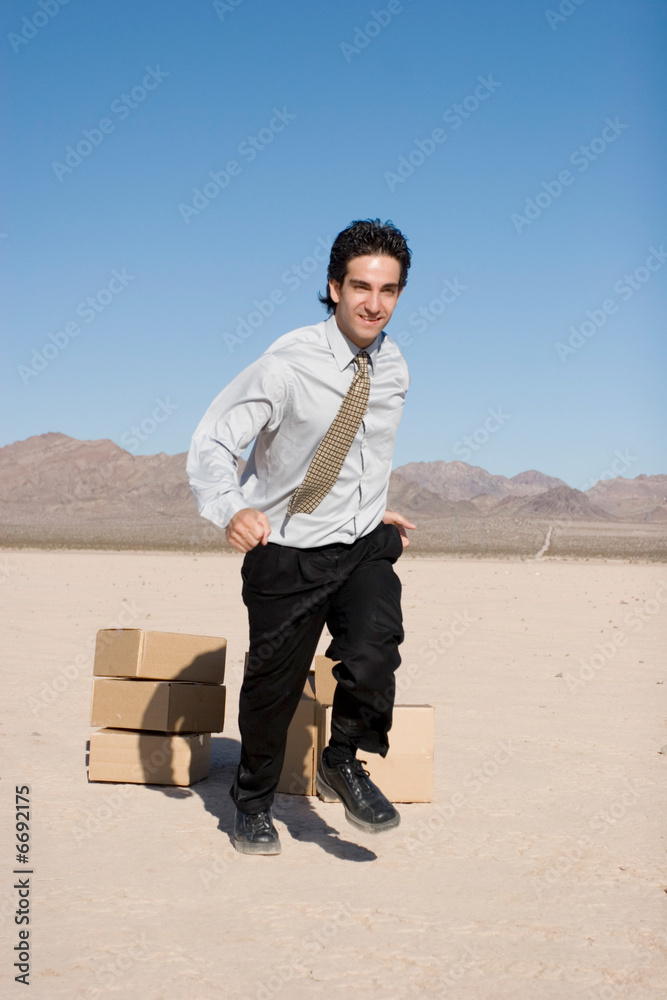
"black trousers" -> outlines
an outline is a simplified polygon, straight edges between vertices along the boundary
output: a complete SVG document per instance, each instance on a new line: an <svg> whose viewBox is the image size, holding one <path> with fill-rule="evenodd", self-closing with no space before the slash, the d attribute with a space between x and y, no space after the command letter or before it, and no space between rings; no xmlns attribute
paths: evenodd
<svg viewBox="0 0 667 1000"><path fill-rule="evenodd" d="M332 738L365 751L386 755L395 693L394 673L401 661L397 646L403 641L400 581L392 567L404 547L397 527L380 523L372 532L350 544L334 544L305 550L273 544L259 545L246 553L241 571L243 582L242 596L248 610L250 634L249 662L240 693L239 722L242 741L241 761L230 793L240 811L255 813L270 807L283 765L288 728L301 696L324 624L333 636L326 655L341 662L333 669L337 682L332 715Z"/></svg>

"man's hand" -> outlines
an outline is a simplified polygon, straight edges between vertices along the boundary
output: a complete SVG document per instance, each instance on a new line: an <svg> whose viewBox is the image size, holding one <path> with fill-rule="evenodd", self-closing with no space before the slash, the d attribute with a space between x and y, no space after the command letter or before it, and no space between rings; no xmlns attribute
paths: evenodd
<svg viewBox="0 0 667 1000"><path fill-rule="evenodd" d="M229 544L244 554L260 543L266 546L271 531L271 527L268 519L264 513L254 508L245 508L235 514L231 519L226 527L226 537Z"/></svg>
<svg viewBox="0 0 667 1000"><path fill-rule="evenodd" d="M407 535L406 529L413 529L417 528L403 516L397 512L385 511L382 521L389 524L393 524L398 527L400 533L402 538L403 548L407 547L410 543L409 539Z"/></svg>

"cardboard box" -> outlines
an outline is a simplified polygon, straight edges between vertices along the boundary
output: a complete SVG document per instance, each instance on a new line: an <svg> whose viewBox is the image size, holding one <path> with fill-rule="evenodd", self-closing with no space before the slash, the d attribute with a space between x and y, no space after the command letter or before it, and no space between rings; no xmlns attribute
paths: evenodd
<svg viewBox="0 0 667 1000"><path fill-rule="evenodd" d="M111 781L132 783L188 786L207 777L210 769L210 733L179 735L109 728L105 728L91 734L88 773L90 781Z"/></svg>
<svg viewBox="0 0 667 1000"><path fill-rule="evenodd" d="M316 748L317 738L315 711L316 702L312 675L310 674L288 731L285 760L277 788L279 792L304 795L315 795Z"/></svg>
<svg viewBox="0 0 667 1000"><path fill-rule="evenodd" d="M226 688L220 685L134 679L95 678L92 697L91 726L166 732L212 733L222 731L224 726L225 698Z"/></svg>
<svg viewBox="0 0 667 1000"><path fill-rule="evenodd" d="M224 679L226 652L226 642L224 638L152 631L137 629L102 629L97 634L93 672L95 676L147 678L161 680L179 680L222 685Z"/></svg>
<svg viewBox="0 0 667 1000"><path fill-rule="evenodd" d="M340 661L335 661L323 655L315 655L314 660L315 684L315 695L318 702L325 705L332 705L337 682L332 673L333 666Z"/></svg>
<svg viewBox="0 0 667 1000"><path fill-rule="evenodd" d="M391 802L400 803L419 802L432 802L433 793L434 707L423 705L395 705L393 715L393 726L389 733L390 749L385 759L376 754L358 751L357 757L366 761L365 767L371 778ZM330 737L332 707L318 703L316 712L318 732L316 762Z"/></svg>

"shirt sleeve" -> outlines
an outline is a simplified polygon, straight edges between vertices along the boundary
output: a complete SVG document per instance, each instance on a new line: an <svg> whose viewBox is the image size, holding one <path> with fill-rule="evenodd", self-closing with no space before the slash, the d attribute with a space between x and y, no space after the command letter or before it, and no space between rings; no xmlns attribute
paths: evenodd
<svg viewBox="0 0 667 1000"><path fill-rule="evenodd" d="M194 433L189 450L186 468L189 480L200 514L220 527L225 527L238 511L248 506L239 483L238 460L245 449L265 427L270 432L280 424L288 394L288 383L284 366L274 354L265 354L238 375L212 402Z"/></svg>

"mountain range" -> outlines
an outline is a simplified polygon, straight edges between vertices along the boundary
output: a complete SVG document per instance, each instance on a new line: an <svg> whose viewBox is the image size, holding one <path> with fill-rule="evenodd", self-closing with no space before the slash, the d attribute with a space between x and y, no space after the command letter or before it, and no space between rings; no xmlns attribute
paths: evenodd
<svg viewBox="0 0 667 1000"><path fill-rule="evenodd" d="M107 521L193 521L199 518L185 473L186 454L135 456L109 440L81 441L59 433L45 433L0 448L0 524L13 525ZM418 514L437 519L507 517L545 521L667 522L667 475L640 475L631 480L621 477L599 482L585 493L572 488L561 480L532 469L508 478L460 461L411 462L396 469L391 476L388 506L410 516Z"/></svg>

